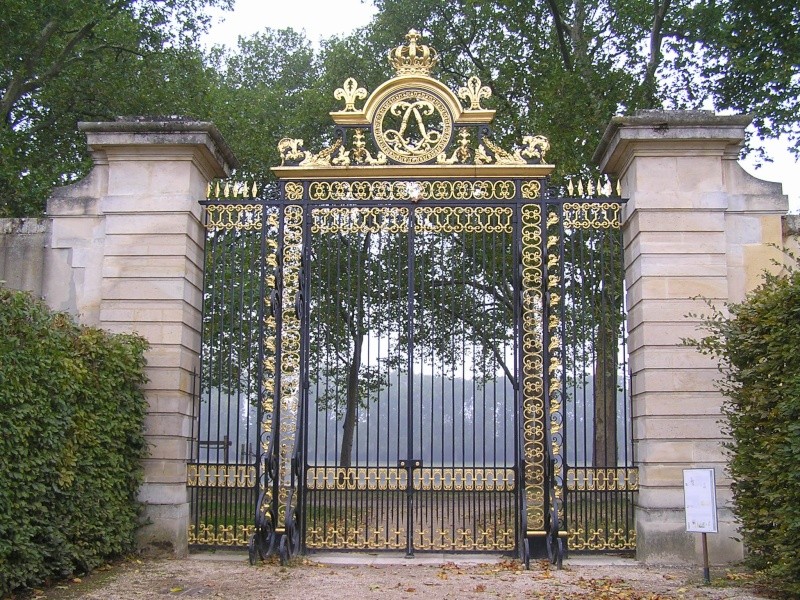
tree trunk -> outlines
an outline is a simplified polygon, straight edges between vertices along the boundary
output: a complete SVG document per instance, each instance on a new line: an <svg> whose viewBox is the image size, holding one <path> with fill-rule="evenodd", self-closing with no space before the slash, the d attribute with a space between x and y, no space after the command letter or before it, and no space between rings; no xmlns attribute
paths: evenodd
<svg viewBox="0 0 800 600"><path fill-rule="evenodd" d="M355 341L347 378L346 401L345 417L343 427L343 432L339 463L339 468L350 468L352 460L352 451L359 399L358 395L360 364L361 366L361 353L363 341L363 336L358 336Z"/></svg>
<svg viewBox="0 0 800 600"><path fill-rule="evenodd" d="M593 467L617 467L617 333L614 326L614 318L610 315L604 315L599 328L596 345L595 372L593 384L594 400L594 434ZM606 305L605 310L612 309Z"/></svg>

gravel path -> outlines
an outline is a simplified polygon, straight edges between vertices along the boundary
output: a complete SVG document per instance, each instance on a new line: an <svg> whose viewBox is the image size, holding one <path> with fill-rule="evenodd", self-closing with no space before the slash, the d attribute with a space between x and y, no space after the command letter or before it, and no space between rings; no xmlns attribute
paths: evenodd
<svg viewBox="0 0 800 600"><path fill-rule="evenodd" d="M36 599L67 600L79 598L91 600L189 598L221 598L235 600L295 599L302 600L378 600L423 598L432 600L505 598L634 600L687 599L732 599L753 600L766 597L755 594L746 576L720 568L712 570L712 586L703 586L700 569L645 567L632 561L572 559L560 572L545 562L536 563L526 572L517 561L446 557L409 561L364 557L373 564L333 564L321 561L352 562L352 558L339 556L296 559L288 568L271 561L251 567L242 555L220 553L181 560L131 560L99 570L88 577L35 592Z"/></svg>

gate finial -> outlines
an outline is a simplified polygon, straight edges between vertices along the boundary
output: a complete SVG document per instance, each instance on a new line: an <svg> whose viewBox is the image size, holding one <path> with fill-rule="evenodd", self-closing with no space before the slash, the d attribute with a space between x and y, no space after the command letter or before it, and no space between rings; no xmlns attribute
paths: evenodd
<svg viewBox="0 0 800 600"><path fill-rule="evenodd" d="M389 51L389 61L392 66L399 75L405 75L416 74L429 75L432 69L438 61L438 54L436 50L424 44L418 44L421 34L416 29L412 29L405 35L408 45L401 45L394 49Z"/></svg>

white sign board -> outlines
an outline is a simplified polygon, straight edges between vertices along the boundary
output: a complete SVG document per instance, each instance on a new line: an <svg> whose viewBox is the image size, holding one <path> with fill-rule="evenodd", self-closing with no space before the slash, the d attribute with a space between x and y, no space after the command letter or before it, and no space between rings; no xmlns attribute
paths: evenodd
<svg viewBox="0 0 800 600"><path fill-rule="evenodd" d="M683 469L686 528L687 532L717 533L718 529L714 469Z"/></svg>

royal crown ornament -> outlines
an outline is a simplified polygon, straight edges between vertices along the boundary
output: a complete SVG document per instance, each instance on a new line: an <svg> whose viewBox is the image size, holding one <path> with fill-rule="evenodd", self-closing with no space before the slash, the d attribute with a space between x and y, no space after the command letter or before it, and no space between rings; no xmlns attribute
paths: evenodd
<svg viewBox="0 0 800 600"><path fill-rule="evenodd" d="M436 50L424 44L419 44L421 33L412 28L405 36L408 43L405 45L401 45L389 51L389 62L395 70L398 75L429 75L431 71L438 61L438 54Z"/></svg>

